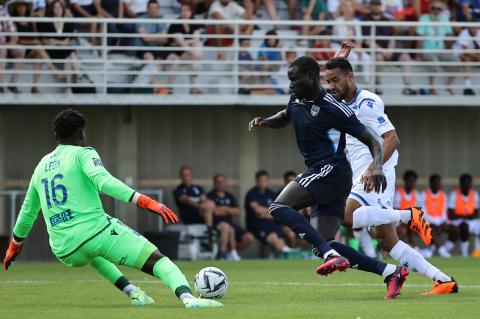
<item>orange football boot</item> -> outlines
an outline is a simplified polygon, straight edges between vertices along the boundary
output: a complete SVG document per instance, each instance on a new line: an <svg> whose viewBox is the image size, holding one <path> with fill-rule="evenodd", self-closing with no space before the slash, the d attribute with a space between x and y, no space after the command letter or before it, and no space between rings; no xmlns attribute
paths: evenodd
<svg viewBox="0 0 480 319"><path fill-rule="evenodd" d="M435 282L435 283L431 291L423 293L423 295L427 295L444 294L458 293L458 285L454 278L452 277L450 281L443 282L439 280Z"/></svg>
<svg viewBox="0 0 480 319"><path fill-rule="evenodd" d="M425 220L424 213L420 208L414 207L409 208L411 215L411 219L409 223L410 230L418 234L426 245L430 245L432 239L430 223Z"/></svg>

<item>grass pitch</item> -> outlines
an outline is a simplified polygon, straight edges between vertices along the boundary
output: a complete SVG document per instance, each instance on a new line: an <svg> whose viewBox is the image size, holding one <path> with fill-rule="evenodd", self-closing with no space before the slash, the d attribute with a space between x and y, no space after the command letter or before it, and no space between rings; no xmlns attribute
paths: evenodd
<svg viewBox="0 0 480 319"><path fill-rule="evenodd" d="M222 318L261 319L272 318L348 318L352 319L381 318L480 318L480 258L453 258L449 259L432 259L433 264L456 278L460 285L460 292L454 295L422 296L422 292L430 290L433 282L414 273L410 274L399 298L391 301L384 300L386 289L381 277L351 269L344 273L337 273L326 278L317 276L313 271L319 262L311 261L269 260L247 260L239 262L224 262L210 261L177 263L191 281L197 271L206 266L215 266L223 269L229 278L229 289L225 298L221 299L226 307L218 309L187 310L160 281L138 271L122 268L127 277L155 299L156 305L140 308L130 306L129 300L114 287L105 281L89 267L77 268L68 268L58 263L16 263L9 271L0 273L0 318L34 319L81 318L115 319L124 318L134 319L165 318Z"/></svg>

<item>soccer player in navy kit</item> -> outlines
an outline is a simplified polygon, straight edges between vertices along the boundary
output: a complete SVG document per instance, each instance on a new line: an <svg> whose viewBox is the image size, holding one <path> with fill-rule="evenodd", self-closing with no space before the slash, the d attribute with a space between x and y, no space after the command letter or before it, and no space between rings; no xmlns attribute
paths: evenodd
<svg viewBox="0 0 480 319"><path fill-rule="evenodd" d="M249 124L249 130L256 127L275 128L284 128L291 122L295 130L298 147L305 160L308 169L285 187L269 209L272 216L279 222L289 227L302 238L313 245L315 253L325 259L325 263L317 268L317 274L326 275L338 270L345 270L350 264L369 269L373 272L386 268L386 264L377 261L360 254L349 247L333 241L344 214L345 204L352 185L352 171L344 153L345 145L345 133L354 136L368 146L374 160L372 179L374 191L378 193L386 188L386 180L382 170L383 160L381 145L369 131L357 119L350 109L325 91L320 84L320 70L316 60L306 57L300 57L291 64L288 70L288 76L291 82L290 89L292 95L286 109L268 118L255 117ZM316 212L323 221L333 220L324 224L328 226L325 230L319 225L320 230L319 234L297 210L311 206L316 206ZM394 274L389 277L400 285L404 282ZM320 233L331 241L327 242Z"/></svg>

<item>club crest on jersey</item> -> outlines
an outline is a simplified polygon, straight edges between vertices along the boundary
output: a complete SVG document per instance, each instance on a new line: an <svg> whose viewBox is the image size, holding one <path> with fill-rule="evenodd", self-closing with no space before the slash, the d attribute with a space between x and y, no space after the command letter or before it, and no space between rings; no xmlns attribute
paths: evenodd
<svg viewBox="0 0 480 319"><path fill-rule="evenodd" d="M313 105L311 109L311 114L312 116L316 116L319 112L320 111L320 107L315 105Z"/></svg>

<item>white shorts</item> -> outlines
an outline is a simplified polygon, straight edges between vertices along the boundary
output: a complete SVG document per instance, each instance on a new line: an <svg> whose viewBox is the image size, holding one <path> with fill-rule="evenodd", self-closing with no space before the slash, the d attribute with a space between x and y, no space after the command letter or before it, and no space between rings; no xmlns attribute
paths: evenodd
<svg viewBox="0 0 480 319"><path fill-rule="evenodd" d="M431 224L439 226L448 222L448 221L447 217L441 218L443 217L431 217L427 214L425 212L425 217L426 221L427 221Z"/></svg>
<svg viewBox="0 0 480 319"><path fill-rule="evenodd" d="M469 228L469 232L475 235L480 236L480 219L454 219L456 220L448 221L448 224L456 226L458 226L463 223L464 223L468 224Z"/></svg>
<svg viewBox="0 0 480 319"><path fill-rule="evenodd" d="M384 193L376 193L372 191L368 193L364 191L364 184L360 183L359 177L354 181L349 197L355 200L363 206L377 206L384 209L393 209L393 201L395 193L395 185L396 177L394 168L392 168L384 171L387 181L387 187Z"/></svg>

